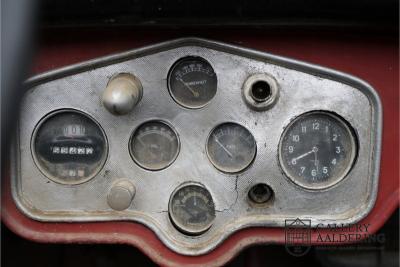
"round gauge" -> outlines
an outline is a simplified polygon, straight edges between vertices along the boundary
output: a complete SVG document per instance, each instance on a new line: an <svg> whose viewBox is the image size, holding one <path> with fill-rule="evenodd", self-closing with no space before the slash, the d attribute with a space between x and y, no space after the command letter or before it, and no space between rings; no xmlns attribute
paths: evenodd
<svg viewBox="0 0 400 267"><path fill-rule="evenodd" d="M36 128L32 140L32 146L33 156L36 164L43 174L53 181L64 184L78 184L87 181L96 175L102 167L106 161L108 148L105 134L101 128L93 119L79 111L67 110L63 110L50 114L43 119Z"/></svg>
<svg viewBox="0 0 400 267"><path fill-rule="evenodd" d="M333 114L325 112L316 111L301 115L292 122L285 130L281 138L279 149L280 164L285 174L297 184L308 189L322 189L334 185L345 177L353 165L356 156L357 150L355 135L344 120Z"/></svg>
<svg viewBox="0 0 400 267"><path fill-rule="evenodd" d="M256 154L256 143L254 137L247 129L240 125L235 123L224 123L213 129L208 138L206 148L207 154L212 164L218 169L223 172L230 173L236 173L242 171L250 165L254 159Z"/></svg>
<svg viewBox="0 0 400 267"><path fill-rule="evenodd" d="M169 202L169 214L173 223L178 229L184 233L192 235L197 235L203 233L210 228L215 218L215 206L211 195L205 187L199 184L189 183L177 188L172 195Z"/></svg>
<svg viewBox="0 0 400 267"><path fill-rule="evenodd" d="M168 85L170 93L174 100L179 104L187 108L201 108L211 101L211 99L215 96L217 89L217 77L211 65L205 60L199 57L184 57L174 64L170 71L168 79Z"/></svg>
<svg viewBox="0 0 400 267"><path fill-rule="evenodd" d="M160 170L170 166L176 158L179 152L180 143L177 134L170 126L163 122L159 121L150 121L142 124L136 129L130 141L130 153L135 162L142 167L149 170Z"/></svg>

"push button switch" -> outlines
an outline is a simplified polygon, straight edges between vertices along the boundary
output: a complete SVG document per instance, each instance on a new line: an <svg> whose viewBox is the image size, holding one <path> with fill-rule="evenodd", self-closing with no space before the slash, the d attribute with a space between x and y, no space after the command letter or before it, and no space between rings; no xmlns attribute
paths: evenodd
<svg viewBox="0 0 400 267"><path fill-rule="evenodd" d="M108 205L113 209L119 211L125 210L126 209L130 206L133 199L136 191L134 185L130 182L126 180L120 180L115 183L114 183L109 192L108 197Z"/></svg>
<svg viewBox="0 0 400 267"><path fill-rule="evenodd" d="M142 85L139 79L133 75L128 73L121 73L112 77L108 83L106 88L103 94L102 101L105 108L110 112L115 115L123 115L129 113L138 103L141 99L143 94L143 90Z"/></svg>

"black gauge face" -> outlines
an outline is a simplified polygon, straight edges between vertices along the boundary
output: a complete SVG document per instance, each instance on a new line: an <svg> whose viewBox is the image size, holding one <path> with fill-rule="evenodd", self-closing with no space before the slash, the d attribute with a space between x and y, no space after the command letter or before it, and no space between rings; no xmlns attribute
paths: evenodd
<svg viewBox="0 0 400 267"><path fill-rule="evenodd" d="M206 148L209 159L214 166L221 171L228 173L236 173L241 171L248 167L252 162L256 154L256 143L252 134L244 127L235 123L225 123L216 127L211 133L208 139Z"/></svg>
<svg viewBox="0 0 400 267"><path fill-rule="evenodd" d="M199 57L186 57L174 64L169 74L168 81L169 90L171 95L176 102L181 105L188 108L201 108L211 101L211 99L215 96L217 89L217 77L211 65L205 60Z"/></svg>
<svg viewBox="0 0 400 267"><path fill-rule="evenodd" d="M130 152L135 162L142 167L149 170L160 170L170 166L176 158L179 152L179 140L177 134L170 126L163 122L159 121L149 121L139 126L135 131L130 142Z"/></svg>
<svg viewBox="0 0 400 267"><path fill-rule="evenodd" d="M177 189L171 197L169 204L169 215L174 225L181 231L187 234L196 235L203 233L210 228L215 218L215 206L211 195L207 189L201 185L197 184L187 184Z"/></svg>
<svg viewBox="0 0 400 267"><path fill-rule="evenodd" d="M281 139L280 148L280 161L282 168L288 177L298 184L306 188L313 189L322 189L335 184L345 177L352 167L357 151L355 136L347 123L337 116L326 112L311 112L303 115L294 120L286 129Z"/></svg>
<svg viewBox="0 0 400 267"><path fill-rule="evenodd" d="M36 163L40 170L50 179L56 182L67 184L78 184L87 181L96 175L103 165L107 157L107 152L108 148L106 138L100 126L89 117L80 112L74 111L62 111L48 115L39 125L34 135L32 144L33 154Z"/></svg>

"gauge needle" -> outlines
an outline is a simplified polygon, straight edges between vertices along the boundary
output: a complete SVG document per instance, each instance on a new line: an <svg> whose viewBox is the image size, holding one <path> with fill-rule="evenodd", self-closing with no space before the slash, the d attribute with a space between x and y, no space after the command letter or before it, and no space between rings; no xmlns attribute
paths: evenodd
<svg viewBox="0 0 400 267"><path fill-rule="evenodd" d="M229 150L224 146L223 146L217 138L215 138L216 143L227 153L230 158L233 158L233 156Z"/></svg>
<svg viewBox="0 0 400 267"><path fill-rule="evenodd" d="M181 79L178 79L178 81L179 81L188 89L190 90L194 97L199 97L199 93L197 92Z"/></svg>
<svg viewBox="0 0 400 267"><path fill-rule="evenodd" d="M147 144L143 142L143 141L140 137L138 138L137 139L141 145L145 148L149 148L148 151L151 155L153 157L157 155L152 151L151 147L152 148L151 144L149 145L147 145Z"/></svg>
<svg viewBox="0 0 400 267"><path fill-rule="evenodd" d="M140 137L138 137L137 140L138 140L141 145L142 143L142 146L146 147L146 145Z"/></svg>
<svg viewBox="0 0 400 267"><path fill-rule="evenodd" d="M191 218L196 217L196 213L195 215L190 209L183 205L182 208L186 213L190 215Z"/></svg>

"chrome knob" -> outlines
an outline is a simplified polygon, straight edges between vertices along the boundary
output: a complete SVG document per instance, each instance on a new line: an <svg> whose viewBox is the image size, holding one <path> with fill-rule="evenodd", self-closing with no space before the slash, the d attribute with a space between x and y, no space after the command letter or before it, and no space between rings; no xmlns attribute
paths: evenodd
<svg viewBox="0 0 400 267"><path fill-rule="evenodd" d="M115 210L120 211L127 209L131 204L136 192L134 185L129 181L127 180L118 180L118 181L114 183L110 190L107 198L108 202L108 204L111 208Z"/></svg>
<svg viewBox="0 0 400 267"><path fill-rule="evenodd" d="M107 110L113 114L118 115L123 115L129 113L138 103L141 99L143 94L143 90L142 85L139 79L133 75L128 73L121 73L112 77L108 83L106 88L103 94L102 99L103 104Z"/></svg>

